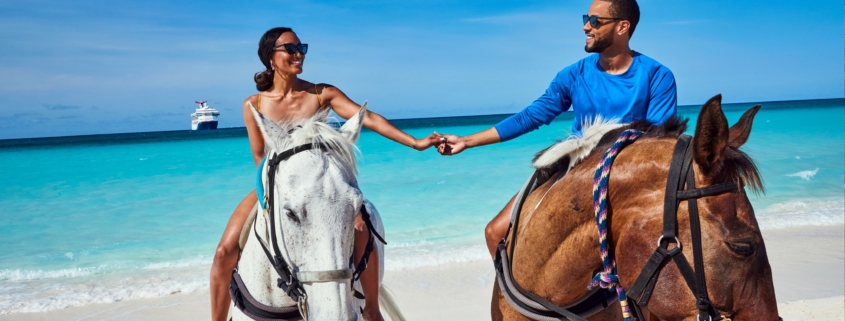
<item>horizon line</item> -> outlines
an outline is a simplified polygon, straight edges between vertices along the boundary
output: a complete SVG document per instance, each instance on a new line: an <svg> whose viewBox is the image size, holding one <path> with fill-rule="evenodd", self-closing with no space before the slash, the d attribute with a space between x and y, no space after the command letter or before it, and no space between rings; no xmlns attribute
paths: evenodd
<svg viewBox="0 0 845 321"><path fill-rule="evenodd" d="M40 144L9 144L18 141L33 141L51 139L73 139L96 138L105 136L126 135L184 132L189 133L213 133L222 130L230 131L232 130L245 129L245 125L235 127L222 127L215 130L206 130L198 131L187 129L182 129L151 131L120 132L97 134L72 135L62 136L43 136L18 138L0 139L0 148L35 145ZM513 115L517 113L501 113L499 114L457 115L447 116L405 118L390 118L389 121L404 121L465 118L488 117L503 117ZM742 102L722 103L722 106L731 105L754 104L777 103L836 100L845 100L845 96L836 98L823 98L805 99L781 100ZM678 105L678 109L698 108L702 107L702 105ZM573 113L571 109L558 116ZM345 122L333 122L338 124L342 124Z"/></svg>

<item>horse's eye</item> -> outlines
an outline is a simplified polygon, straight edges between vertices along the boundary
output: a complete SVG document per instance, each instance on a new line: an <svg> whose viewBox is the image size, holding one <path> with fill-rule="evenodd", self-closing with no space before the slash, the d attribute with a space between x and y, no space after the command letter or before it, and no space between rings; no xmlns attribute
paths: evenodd
<svg viewBox="0 0 845 321"><path fill-rule="evenodd" d="M288 218L296 223L299 223L300 221L298 217L294 214L292 210L286 209L285 211L286 215Z"/></svg>
<svg viewBox="0 0 845 321"><path fill-rule="evenodd" d="M735 253L743 257L747 257L751 256L754 252L756 247L755 244L743 242L729 243L726 242L729 248Z"/></svg>

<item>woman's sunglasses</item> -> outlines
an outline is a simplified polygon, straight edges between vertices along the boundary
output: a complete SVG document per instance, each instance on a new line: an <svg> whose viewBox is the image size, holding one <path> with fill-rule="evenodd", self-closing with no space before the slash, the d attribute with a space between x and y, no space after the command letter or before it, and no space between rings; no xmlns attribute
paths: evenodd
<svg viewBox="0 0 845 321"><path fill-rule="evenodd" d="M278 48L283 47L285 52L286 52L291 55L293 55L298 51L303 55L307 54L308 48L308 44L303 44L295 45L291 43L286 43L284 44L279 45L272 47L273 51L277 51Z"/></svg>
<svg viewBox="0 0 845 321"><path fill-rule="evenodd" d="M626 20L621 18L604 17L600 17L593 15L590 16L586 15L582 15L583 23L584 24L588 23L589 22L592 28L593 27L594 28L598 26L598 21L601 19L618 21L621 20Z"/></svg>

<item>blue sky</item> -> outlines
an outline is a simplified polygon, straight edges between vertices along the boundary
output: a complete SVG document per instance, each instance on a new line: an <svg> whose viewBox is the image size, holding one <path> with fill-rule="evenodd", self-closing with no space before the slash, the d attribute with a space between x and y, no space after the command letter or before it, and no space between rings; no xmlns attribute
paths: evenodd
<svg viewBox="0 0 845 321"><path fill-rule="evenodd" d="M264 31L275 26L291 26L310 47L302 79L336 85L358 103L368 100L370 108L392 119L517 112L541 94L558 71L586 56L580 15L586 12L591 1L356 1L342 2L320 1L274 2L252 1L0 1L0 139L14 138L188 129L194 100L206 100L221 112L220 127L242 127L241 102L256 90L251 75L263 69L256 55L257 43ZM674 71L681 105L700 104L720 92L726 102L741 102L844 97L845 93L845 16L842 1L704 1L644 0L640 2L642 17L630 46L659 61Z"/></svg>

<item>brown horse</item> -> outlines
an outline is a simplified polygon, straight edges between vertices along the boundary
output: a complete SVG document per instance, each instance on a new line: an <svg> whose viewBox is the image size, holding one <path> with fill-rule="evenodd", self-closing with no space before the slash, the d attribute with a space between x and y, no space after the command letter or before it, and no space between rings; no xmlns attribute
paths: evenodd
<svg viewBox="0 0 845 321"><path fill-rule="evenodd" d="M571 303L586 293L592 277L602 265L593 206L592 186L594 171L602 155L625 128L636 128L645 132L642 137L620 152L613 166L608 184L609 232L610 252L615 255L621 286L629 289L655 249L663 224L664 195L674 146L686 128L686 120L674 118L659 126L637 122L607 133L595 149L557 182L553 179L540 186L527 197L521 212L518 230L509 232L508 243L516 235L512 266L513 278L525 289L559 306ZM724 316L737 320L779 320L771 272L765 247L755 215L744 189L740 188L733 191L698 199L707 291L714 307ZM707 101L701 110L692 142L693 167L696 186L701 187L733 181L758 193L763 188L759 174L752 160L738 149L748 138L758 106L746 111L737 124L729 128L721 106L721 94ZM643 309L648 320L695 320L698 313L695 297L675 263L671 260L664 262L650 300ZM683 245L682 251L692 264L693 253L687 204L682 201L677 210L678 237ZM492 320L528 320L508 304L497 285L494 289L492 301ZM619 303L589 318L593 320L622 320Z"/></svg>

